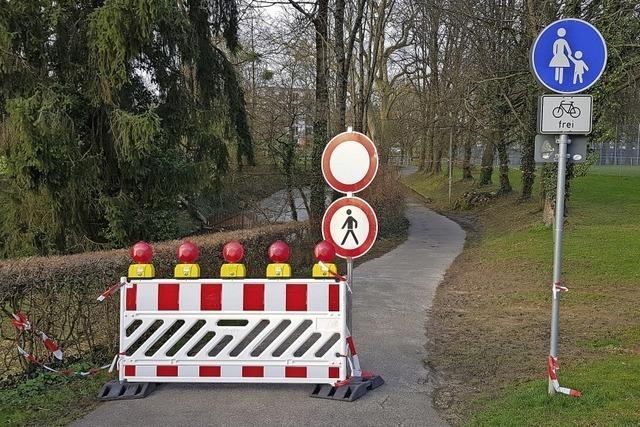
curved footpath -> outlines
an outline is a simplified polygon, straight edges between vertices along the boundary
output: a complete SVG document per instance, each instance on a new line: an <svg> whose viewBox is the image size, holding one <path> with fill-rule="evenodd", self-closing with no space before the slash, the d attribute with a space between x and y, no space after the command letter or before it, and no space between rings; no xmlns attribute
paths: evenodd
<svg viewBox="0 0 640 427"><path fill-rule="evenodd" d="M72 425L81 426L295 426L305 425L438 426L446 425L432 407L433 380L424 366L426 337L425 320L437 286L449 265L462 250L466 234L457 224L410 199L406 213L410 223L408 239L394 250L355 269L354 278L354 336L364 368L380 374L387 383L354 403L309 398L311 385L277 385L205 384L163 385L145 399L102 403L96 410Z"/></svg>

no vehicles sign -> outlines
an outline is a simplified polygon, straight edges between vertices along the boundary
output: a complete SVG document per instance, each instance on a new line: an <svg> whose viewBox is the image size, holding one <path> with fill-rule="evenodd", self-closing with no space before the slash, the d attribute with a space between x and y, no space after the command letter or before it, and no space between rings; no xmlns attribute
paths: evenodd
<svg viewBox="0 0 640 427"><path fill-rule="evenodd" d="M337 255L343 258L356 258L365 254L373 245L377 236L378 225L376 216L370 205L365 201L357 197L344 197L337 200L330 205L323 218L322 229L323 238L335 246Z"/></svg>
<svg viewBox="0 0 640 427"><path fill-rule="evenodd" d="M347 193L359 192L366 188L373 180L377 172L378 166L377 150L371 139L362 133L350 131L336 135L325 148L322 158L322 172L327 183L334 189L340 192Z"/></svg>

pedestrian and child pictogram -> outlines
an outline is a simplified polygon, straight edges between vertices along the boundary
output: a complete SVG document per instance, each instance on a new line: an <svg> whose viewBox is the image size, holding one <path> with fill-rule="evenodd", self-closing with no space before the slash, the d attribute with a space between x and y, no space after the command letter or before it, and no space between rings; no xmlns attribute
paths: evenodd
<svg viewBox="0 0 640 427"><path fill-rule="evenodd" d="M531 65L534 75L543 86L556 93L579 93L589 88L599 79L603 72L607 61L607 49L604 39L598 30L588 22L578 19L569 18L556 21L543 29L534 42L531 52Z"/></svg>

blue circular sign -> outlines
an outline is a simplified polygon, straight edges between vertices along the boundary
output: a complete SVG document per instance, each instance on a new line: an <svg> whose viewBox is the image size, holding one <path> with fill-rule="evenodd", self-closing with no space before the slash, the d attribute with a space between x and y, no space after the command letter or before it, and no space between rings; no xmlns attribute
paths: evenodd
<svg viewBox="0 0 640 427"><path fill-rule="evenodd" d="M588 22L578 19L569 18L556 21L543 29L534 42L531 52L531 65L534 74L540 83L553 92L566 94L582 92L590 87L599 79L603 72L607 61L607 48L603 37L597 29Z"/></svg>

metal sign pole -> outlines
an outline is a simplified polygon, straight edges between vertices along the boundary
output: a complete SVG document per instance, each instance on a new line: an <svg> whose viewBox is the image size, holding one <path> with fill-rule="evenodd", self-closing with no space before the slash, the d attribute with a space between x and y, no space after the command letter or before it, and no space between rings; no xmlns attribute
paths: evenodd
<svg viewBox="0 0 640 427"><path fill-rule="evenodd" d="M348 331L350 336L353 336L352 314L353 294L352 296L353 284L353 258L349 257L346 261L347 261L347 283L348 287L346 295L346 322ZM347 132L352 132L353 129L350 125L347 129ZM347 193L347 197L352 197L354 193Z"/></svg>
<svg viewBox="0 0 640 427"><path fill-rule="evenodd" d="M352 321L352 306L353 302L352 298L353 286L353 258L347 258L347 279L348 289L346 295L346 319L347 327L351 336L353 336Z"/></svg>
<svg viewBox="0 0 640 427"><path fill-rule="evenodd" d="M637 143L636 154L636 166L640 166L640 124L639 122L638 127Z"/></svg>
<svg viewBox="0 0 640 427"><path fill-rule="evenodd" d="M552 291L552 317L551 324L550 355L557 359L558 349L559 313L561 276L562 248L565 196L566 169L567 157L567 146L569 142L568 134L561 134L558 139L559 148L557 178L556 208L555 215L554 261ZM550 379L549 382L549 395L555 394L555 389Z"/></svg>
<svg viewBox="0 0 640 427"><path fill-rule="evenodd" d="M449 159L448 182L448 198L449 204L451 204L452 192L452 168L453 162L452 164L453 148L453 128L450 128L449 152Z"/></svg>

